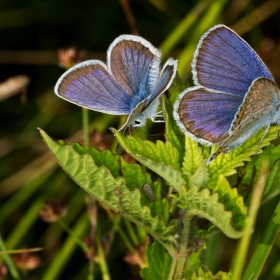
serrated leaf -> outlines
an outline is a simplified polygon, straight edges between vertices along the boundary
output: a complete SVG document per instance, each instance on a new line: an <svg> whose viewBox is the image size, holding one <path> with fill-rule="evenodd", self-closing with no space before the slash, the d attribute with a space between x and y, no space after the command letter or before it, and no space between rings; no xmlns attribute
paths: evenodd
<svg viewBox="0 0 280 280"><path fill-rule="evenodd" d="M197 170L204 160L203 153L202 155L202 150L198 143L189 137L185 135L185 153L183 165L182 170L183 173L187 175L189 179L197 172Z"/></svg>
<svg viewBox="0 0 280 280"><path fill-rule="evenodd" d="M235 229L232 225L232 212L226 211L224 205L218 201L219 197L217 193L211 195L209 189L204 189L199 192L197 186L192 186L188 192L184 192L184 190L180 193L179 202L179 207L186 209L186 213L188 217L197 215L198 216L206 218L219 228L224 234L231 238L240 238L244 233Z"/></svg>
<svg viewBox="0 0 280 280"><path fill-rule="evenodd" d="M261 153L262 152L261 148L270 144L270 141L274 139L278 136L278 132L280 128L280 126L272 126L269 130L265 138L260 142L264 134L265 128L261 129L240 146L235 149L226 155L222 154L217 157L209 166L209 181L206 187L213 188L217 181L220 174L222 174L226 177L236 173L236 168L244 165L244 161L250 161L250 156Z"/></svg>
<svg viewBox="0 0 280 280"><path fill-rule="evenodd" d="M233 215L232 219L232 223L236 229L241 230L244 228L246 217L247 211L246 206L245 206L243 201L243 197L239 195L237 189L235 188L231 188L226 178L222 175L220 175L218 179L217 184L215 188L213 188L213 193L218 193L219 197L219 201L224 204L225 208L225 210L230 211L231 211Z"/></svg>
<svg viewBox="0 0 280 280"><path fill-rule="evenodd" d="M110 172L108 168L104 166L98 167L90 154L85 154L81 155L70 145L61 145L53 141L44 131L40 130L40 132L45 142L54 155L61 166L77 184L100 201L105 204L116 212L122 215L144 229L156 239L160 241L169 243L174 242L174 238L172 236L174 229L173 227L167 227L164 223L161 216L159 217L152 217L149 208L145 206L141 207L141 195L139 189L137 189L130 191L126 186L124 178L120 177L115 179Z"/></svg>
<svg viewBox="0 0 280 280"><path fill-rule="evenodd" d="M204 159L201 163L196 170L196 172L190 177L189 182L190 182L189 184L190 186L195 185L200 189L206 184L209 178L208 177L208 169L206 163L206 159Z"/></svg>
<svg viewBox="0 0 280 280"><path fill-rule="evenodd" d="M216 275L212 275L212 273L208 271L209 272L205 272L201 269L203 268L199 268L198 272L193 274L191 278L191 280L231 280L232 278L232 273L230 272L228 273L220 271Z"/></svg>
<svg viewBox="0 0 280 280"><path fill-rule="evenodd" d="M172 257L171 257L160 243L156 242L155 242L147 248L146 255L148 265L149 266L141 270L140 274L143 279L148 280L167 280L169 275L171 265L172 261Z"/></svg>
<svg viewBox="0 0 280 280"><path fill-rule="evenodd" d="M175 121L173 117L173 109L171 105L165 97L163 97L162 100L162 109L164 113L165 123L166 123L165 127L165 134L166 140L170 142L177 149L179 153L179 161L180 165L182 163L184 154L185 154L184 135L180 130Z"/></svg>
<svg viewBox="0 0 280 280"><path fill-rule="evenodd" d="M151 179L150 174L146 173L143 173L141 167L137 164L130 164L125 161L126 160L121 159L121 163L123 176L126 182L126 183L130 190L139 189L141 192L141 206L145 205L149 207L151 211L151 215L153 216L160 215L162 214L161 209L156 209L156 203L157 205L159 200L162 201L162 198L157 197L156 201L152 201L148 198L143 189L144 185L148 183L151 189L160 189L161 191L161 185L158 181L154 187L154 184Z"/></svg>
<svg viewBox="0 0 280 280"><path fill-rule="evenodd" d="M139 188L143 186L145 183L149 183L152 184L152 181L149 173L143 173L141 167L137 164L131 164L127 163L124 159L121 158L121 166L123 177L124 177L126 182L129 187L130 190L134 190L135 188Z"/></svg>
<svg viewBox="0 0 280 280"><path fill-rule="evenodd" d="M181 176L179 164L179 154L176 148L175 148L168 142L164 143L160 141L157 141L156 144L148 141L142 141L141 139L135 138L131 136L125 137L118 132L116 130L112 129L121 145L131 156L144 165L155 172L163 178L168 182L178 191L180 190L185 183Z"/></svg>
<svg viewBox="0 0 280 280"><path fill-rule="evenodd" d="M80 154L81 155L89 153L92 157L93 158L95 163L98 167L105 166L109 169L113 176L116 178L120 176L120 159L121 157L117 155L113 155L110 150L100 151L99 150L95 148L90 146L84 147L77 142L76 142L71 143L71 144L74 150Z"/></svg>

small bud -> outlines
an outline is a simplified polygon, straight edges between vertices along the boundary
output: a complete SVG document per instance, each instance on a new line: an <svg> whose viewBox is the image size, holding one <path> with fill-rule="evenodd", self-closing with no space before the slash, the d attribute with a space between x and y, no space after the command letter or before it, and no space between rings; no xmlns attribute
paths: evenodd
<svg viewBox="0 0 280 280"><path fill-rule="evenodd" d="M7 266L6 265L2 263L1 265L0 263L0 279L6 279L4 277L7 275L8 271Z"/></svg>
<svg viewBox="0 0 280 280"><path fill-rule="evenodd" d="M79 53L75 47L70 47L72 48L64 49L59 49L58 52L58 56L59 66L64 68L68 69L75 65L76 64L85 60L86 56L86 52L84 51L79 51Z"/></svg>
<svg viewBox="0 0 280 280"><path fill-rule="evenodd" d="M24 253L19 253L12 256L13 261L15 265L19 268L23 270L31 270L36 268L40 265L41 261L41 259L33 254L28 252L22 252Z"/></svg>
<svg viewBox="0 0 280 280"><path fill-rule="evenodd" d="M44 210L40 211L39 215L43 221L51 223L56 221L65 216L67 211L65 202L63 201L47 201L44 206Z"/></svg>

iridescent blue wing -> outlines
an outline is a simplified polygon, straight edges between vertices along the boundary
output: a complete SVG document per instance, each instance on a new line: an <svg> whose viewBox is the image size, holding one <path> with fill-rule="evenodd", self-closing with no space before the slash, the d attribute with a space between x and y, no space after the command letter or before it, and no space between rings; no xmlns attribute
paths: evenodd
<svg viewBox="0 0 280 280"><path fill-rule="evenodd" d="M152 94L151 88L156 82L158 77L160 61L160 52L146 40L138 36L128 35L122 35L115 40L108 49L107 57L108 63L108 67L113 76L124 91L128 93L132 100L130 107L131 111L142 101Z"/></svg>
<svg viewBox="0 0 280 280"><path fill-rule="evenodd" d="M192 64L192 71L194 78L195 85L201 85L208 88L224 92L228 92L243 97L254 80L260 77L265 77L273 81L274 80L270 72L259 57L247 43L232 30L223 25L217 25L212 28L202 36L196 50Z"/></svg>
<svg viewBox="0 0 280 280"><path fill-rule="evenodd" d="M200 142L209 144L218 143L225 139L228 135L228 132L235 115L239 107L242 102L242 98L237 95L228 93L217 92L201 87L194 87L186 90L179 95L179 97L174 106L174 117L178 125L186 134Z"/></svg>
<svg viewBox="0 0 280 280"><path fill-rule="evenodd" d="M152 93L149 99L148 104L152 103L152 102L162 94L163 94L165 90L169 88L176 74L177 66L177 60L173 60L172 58L169 58L164 65L162 70L158 79L151 88Z"/></svg>
<svg viewBox="0 0 280 280"><path fill-rule="evenodd" d="M76 65L63 74L58 81L55 87L55 93L60 97L68 101L80 106L97 111L110 114L121 115L130 114L131 110L130 108L131 98L125 91L116 81L111 75L107 69L106 65L100 61L96 60L89 60Z"/></svg>

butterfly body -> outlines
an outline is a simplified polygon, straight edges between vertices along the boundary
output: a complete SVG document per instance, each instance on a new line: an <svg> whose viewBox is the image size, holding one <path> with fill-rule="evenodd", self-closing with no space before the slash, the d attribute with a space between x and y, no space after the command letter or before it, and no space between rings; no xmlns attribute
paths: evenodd
<svg viewBox="0 0 280 280"><path fill-rule="evenodd" d="M192 71L194 79L195 87L187 89L179 95L178 99L174 106L174 116L179 126L187 135L201 143L210 145L219 144L218 149L212 154L208 160L208 164L221 153L227 153L247 140L250 136L263 127L267 130L272 123L280 123L280 115L279 111L280 101L280 91L271 74L259 57L247 43L233 31L224 25L217 25L212 28L202 36L192 62Z"/></svg>
<svg viewBox="0 0 280 280"><path fill-rule="evenodd" d="M107 64L97 60L90 60L78 64L67 71L60 77L55 87L55 93L62 98L77 105L93 110L109 114L118 115L128 115L128 119L121 129L124 130L130 126L136 127L143 126L148 118L153 118L157 115L156 111L159 103L159 98L163 93L171 85L176 73L177 61L169 58L160 71L160 51L153 46L147 41L141 37L130 35L122 35L115 39L107 51Z"/></svg>

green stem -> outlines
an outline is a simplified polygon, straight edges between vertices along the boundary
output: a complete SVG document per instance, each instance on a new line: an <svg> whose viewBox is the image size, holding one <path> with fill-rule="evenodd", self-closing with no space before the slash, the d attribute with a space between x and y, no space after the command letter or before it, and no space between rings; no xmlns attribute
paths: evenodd
<svg viewBox="0 0 280 280"><path fill-rule="evenodd" d="M109 211L111 210L107 211L109 217L114 224L114 226L120 235L123 240L124 243L126 247L130 252L130 253L134 254L134 256L137 261L138 265L142 268L144 268L146 265L139 254L137 250L135 250L135 249L131 243L129 239L125 233L119 225L119 223L113 215L111 211ZM125 221L125 218L124 219Z"/></svg>
<svg viewBox="0 0 280 280"><path fill-rule="evenodd" d="M85 147L89 145L89 116L88 109L86 108L82 108L82 115L83 131L84 145Z"/></svg>
<svg viewBox="0 0 280 280"><path fill-rule="evenodd" d="M97 234L96 239L97 250L99 259L100 269L101 267L102 276L103 280L110 280L111 278L109 273L107 264L103 248L101 242L100 234Z"/></svg>
<svg viewBox="0 0 280 280"><path fill-rule="evenodd" d="M197 20L198 17L204 12L208 5L209 5L210 1L201 2L201 0L185 17L176 27L169 35L161 45L160 48L164 57L167 57L176 44L181 40Z"/></svg>
<svg viewBox="0 0 280 280"><path fill-rule="evenodd" d="M90 280L94 280L94 260L92 257L89 261L89 262L88 278L86 279Z"/></svg>
<svg viewBox="0 0 280 280"><path fill-rule="evenodd" d="M132 239L132 241L135 246L139 246L140 244L139 245L139 240L132 226L130 221L124 218L123 220L125 224L131 239Z"/></svg>
<svg viewBox="0 0 280 280"><path fill-rule="evenodd" d="M76 248L77 243L75 239L74 240L72 236L68 236L52 260L41 279L43 280L47 280L60 279L60 275L61 271L66 267L67 262L72 255L73 253ZM89 214L85 213L84 214L79 217L78 217L77 221L74 226L73 231L75 235L82 236L88 231L89 227L88 215Z"/></svg>
<svg viewBox="0 0 280 280"><path fill-rule="evenodd" d="M258 180L255 186L251 202L250 201L249 213L246 226L244 230L244 234L241 240L238 245L235 255L232 268L233 273L232 276L232 280L236 280L241 279L242 272L244 267L249 246L251 237L256 219L259 207L260 207L261 199L266 180L268 167L269 167L269 162L265 160L262 164L260 175Z"/></svg>
<svg viewBox="0 0 280 280"><path fill-rule="evenodd" d="M280 230L280 202L279 202L268 224L261 240L258 245L254 254L246 270L244 275L243 280L251 280L258 279L258 278L266 260L269 254L277 236Z"/></svg>
<svg viewBox="0 0 280 280"><path fill-rule="evenodd" d="M116 219L116 218L112 213L110 209L107 213L109 217L113 223L115 228L118 232L123 240L124 243L126 247L130 252L134 252L135 251L133 246L128 238L122 229L119 224L119 219Z"/></svg>
<svg viewBox="0 0 280 280"><path fill-rule="evenodd" d="M1 254L3 257L3 258L6 263L13 278L16 279L20 280L21 278L12 261L9 255L6 251L6 250L1 234L0 235L0 246Z"/></svg>
<svg viewBox="0 0 280 280"><path fill-rule="evenodd" d="M188 74L190 69L190 62L193 56L193 54L195 50L199 39L202 34L211 26L217 21L217 19L228 0L221 0L219 1L213 1L211 5L207 10L207 11L200 20L199 23L193 30L192 37L190 38L188 43L178 58L179 63L178 64L178 69L177 69L180 76L181 77L185 78Z"/></svg>
<svg viewBox="0 0 280 280"><path fill-rule="evenodd" d="M91 254L91 250L90 249L81 239L78 234L69 227L64 221L60 219L58 222L63 229L68 233L69 237L70 237L86 252L90 254Z"/></svg>
<svg viewBox="0 0 280 280"><path fill-rule="evenodd" d="M176 255L173 258L168 278L168 280L181 279L183 278L184 272L187 264L188 252L188 245L189 235L191 223L191 217L189 217L185 216L185 213L182 213L182 222L178 232L179 238Z"/></svg>

